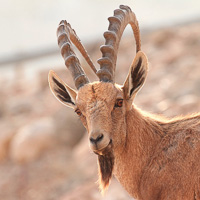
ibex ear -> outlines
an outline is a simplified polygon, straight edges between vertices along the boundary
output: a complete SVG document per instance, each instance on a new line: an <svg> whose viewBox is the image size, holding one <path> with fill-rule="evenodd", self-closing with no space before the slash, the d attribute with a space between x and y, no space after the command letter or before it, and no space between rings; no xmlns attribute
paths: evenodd
<svg viewBox="0 0 200 200"><path fill-rule="evenodd" d="M62 81L55 72L51 70L49 73L48 79L50 88L55 97L63 104L69 107L74 108L75 108L75 103L76 95L77 95L76 91L71 88Z"/></svg>
<svg viewBox="0 0 200 200"><path fill-rule="evenodd" d="M145 55L142 51L139 51L136 55L135 59L134 59L129 71L129 73L124 83L123 88L125 99L130 100L128 99L133 100L137 93L144 83L147 75L148 67L148 63L147 59Z"/></svg>

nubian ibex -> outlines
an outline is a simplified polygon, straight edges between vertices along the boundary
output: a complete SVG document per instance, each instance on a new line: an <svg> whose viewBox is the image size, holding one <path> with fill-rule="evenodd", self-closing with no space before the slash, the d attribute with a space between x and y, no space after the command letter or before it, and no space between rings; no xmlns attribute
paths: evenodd
<svg viewBox="0 0 200 200"><path fill-rule="evenodd" d="M59 101L65 105L74 109L79 116L83 124L88 131L90 148L98 155L99 177L99 183L103 192L108 186L111 178L113 174L132 197L141 200L195 200L200 199L200 114L196 114L184 117L178 117L171 119L164 119L158 116L149 114L141 110L134 105L133 101L137 93L144 83L147 75L148 67L148 62L145 54L141 51L140 34L138 23L135 15L128 6L122 6L114 11L114 16L108 18L110 24L107 31L104 33L105 41L105 45L101 46L102 57L98 61L100 68L98 72L76 34L67 21L61 21L57 30L58 42L63 57L66 65L73 77L77 91L71 88L67 85L51 70L49 74L49 83L52 92ZM136 55L133 61L126 79L123 86L116 84L114 78L119 44L124 30L129 23L132 27L136 43ZM79 61L71 47L71 42L76 46L100 80L90 83L83 70L80 65Z"/></svg>

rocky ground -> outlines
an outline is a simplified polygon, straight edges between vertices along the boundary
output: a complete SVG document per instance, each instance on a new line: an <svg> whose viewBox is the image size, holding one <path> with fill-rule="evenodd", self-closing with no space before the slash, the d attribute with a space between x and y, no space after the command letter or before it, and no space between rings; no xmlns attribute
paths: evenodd
<svg viewBox="0 0 200 200"><path fill-rule="evenodd" d="M113 178L111 185L104 197L102 197L98 189L97 180L97 171L96 156L89 149L87 139L87 135L73 111L65 107L58 102L49 91L47 80L47 71L40 72L35 80L31 82L24 77L22 70L17 69L14 83L5 84L7 80L3 77L0 78L0 188L0 199L9 200L75 200L79 199L84 200L112 200L131 199L116 180ZM136 98L135 103L141 108L150 112L157 113L171 117L177 115L182 115L200 111L200 23L194 23L192 24L168 28L143 34L142 39L142 49L146 54L149 60L149 74L145 85ZM123 38L121 43L117 65L117 82L122 84L128 72L129 67L135 54L134 40L132 36L128 36ZM101 55L99 49L100 43L87 45L88 51L93 60L97 60ZM57 71L60 76L73 86L70 78L63 65L62 69ZM84 66L86 72L90 74L91 80L95 80L87 66ZM85 65L84 61L81 62Z"/></svg>

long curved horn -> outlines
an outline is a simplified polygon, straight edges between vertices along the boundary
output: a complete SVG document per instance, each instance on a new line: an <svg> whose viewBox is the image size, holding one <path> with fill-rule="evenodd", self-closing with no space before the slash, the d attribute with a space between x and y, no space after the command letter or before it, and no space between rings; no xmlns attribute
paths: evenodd
<svg viewBox="0 0 200 200"><path fill-rule="evenodd" d="M86 50L82 44L81 41L77 35L74 29L72 29L70 24L68 23L67 22L68 31L69 29L70 39L72 42L77 48L85 59L86 61L94 72L96 74L97 71L94 64L93 63Z"/></svg>
<svg viewBox="0 0 200 200"><path fill-rule="evenodd" d="M75 83L76 88L78 89L82 86L88 83L89 83L89 81L83 70L80 65L80 63L74 52L71 47L70 37L71 27L65 20L62 20L59 25L58 29L57 30L58 44L61 50L61 53L65 61L65 64L71 73Z"/></svg>
<svg viewBox="0 0 200 200"><path fill-rule="evenodd" d="M120 5L119 9L114 10L114 16L108 18L108 19L110 23L108 29L104 34L105 41L105 45L101 45L100 49L102 53L102 58L99 59L98 62L100 65L100 70L98 70L97 75L99 77L100 81L109 82L114 82L114 78L116 66L117 56L120 41L124 30L128 24L130 24L132 28L136 42L136 52L140 51L141 49L140 34L138 22L135 15L132 11L128 6Z"/></svg>

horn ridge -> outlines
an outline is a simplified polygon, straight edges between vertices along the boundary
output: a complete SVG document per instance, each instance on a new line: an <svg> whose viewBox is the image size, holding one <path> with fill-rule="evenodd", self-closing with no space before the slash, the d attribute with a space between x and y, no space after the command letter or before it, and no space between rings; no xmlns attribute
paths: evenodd
<svg viewBox="0 0 200 200"><path fill-rule="evenodd" d="M121 9L115 9L114 12L114 16L118 17L122 17L121 16L125 17L125 14L123 10Z"/></svg>
<svg viewBox="0 0 200 200"><path fill-rule="evenodd" d="M110 23L109 30L115 30L115 28L112 28L116 26L116 31L121 25L121 19L119 17L115 16L112 16L108 18L108 19Z"/></svg>
<svg viewBox="0 0 200 200"><path fill-rule="evenodd" d="M116 42L117 38L117 34L113 31L107 31L105 32L104 33L104 37L106 41L105 44L106 42L105 46L106 45L110 43L112 44L112 42Z"/></svg>
<svg viewBox="0 0 200 200"><path fill-rule="evenodd" d="M71 47L70 35L70 31L71 27L69 23L68 23L64 20L62 20L59 25L57 30L58 46L60 47L61 51L61 53L65 61L65 64L71 73L75 83L76 88L78 89L85 84L89 83L89 81L85 74L84 70L81 68L79 60L76 56L74 52Z"/></svg>
<svg viewBox="0 0 200 200"><path fill-rule="evenodd" d="M100 48L101 52L104 52L109 54L114 55L114 49L112 45L102 45Z"/></svg>
<svg viewBox="0 0 200 200"><path fill-rule="evenodd" d="M97 73L98 77L99 77L100 81L108 81L109 78L111 74L111 77L110 82L114 82L114 78L116 66L117 56L120 41L125 28L129 24L130 24L133 30L134 35L136 42L136 52L137 52L141 49L140 34L139 27L135 14L132 12L130 7L124 5L120 5L119 9L114 10L114 16L108 17L109 23L108 31L104 32L105 44L105 45L100 48L100 49L102 53L102 58L97 61L100 65L100 69ZM102 76L102 71L106 72L106 71L110 72L107 77L105 73ZM107 63L108 57L110 61L111 61L109 65Z"/></svg>
<svg viewBox="0 0 200 200"><path fill-rule="evenodd" d="M122 9L126 10L128 12L132 12L131 8L128 6L124 5L120 5L119 8Z"/></svg>
<svg viewBox="0 0 200 200"><path fill-rule="evenodd" d="M96 74L97 71L96 68L91 59L85 48L81 42L80 38L77 35L74 29L72 29L70 24L68 23L67 22L67 26L69 33L70 39L72 42L80 52L88 64L94 72Z"/></svg>
<svg viewBox="0 0 200 200"><path fill-rule="evenodd" d="M113 70L112 72L113 66L113 61L112 59L115 53L115 50L113 46L114 45L116 40L117 40L117 36L115 32L113 31L106 31L104 34L104 36L106 40L106 44L101 46L100 49L102 53L102 58L98 59L97 61L100 66L104 66L105 67L101 69L97 72L97 76L102 78L99 80L106 82L112 82Z"/></svg>

